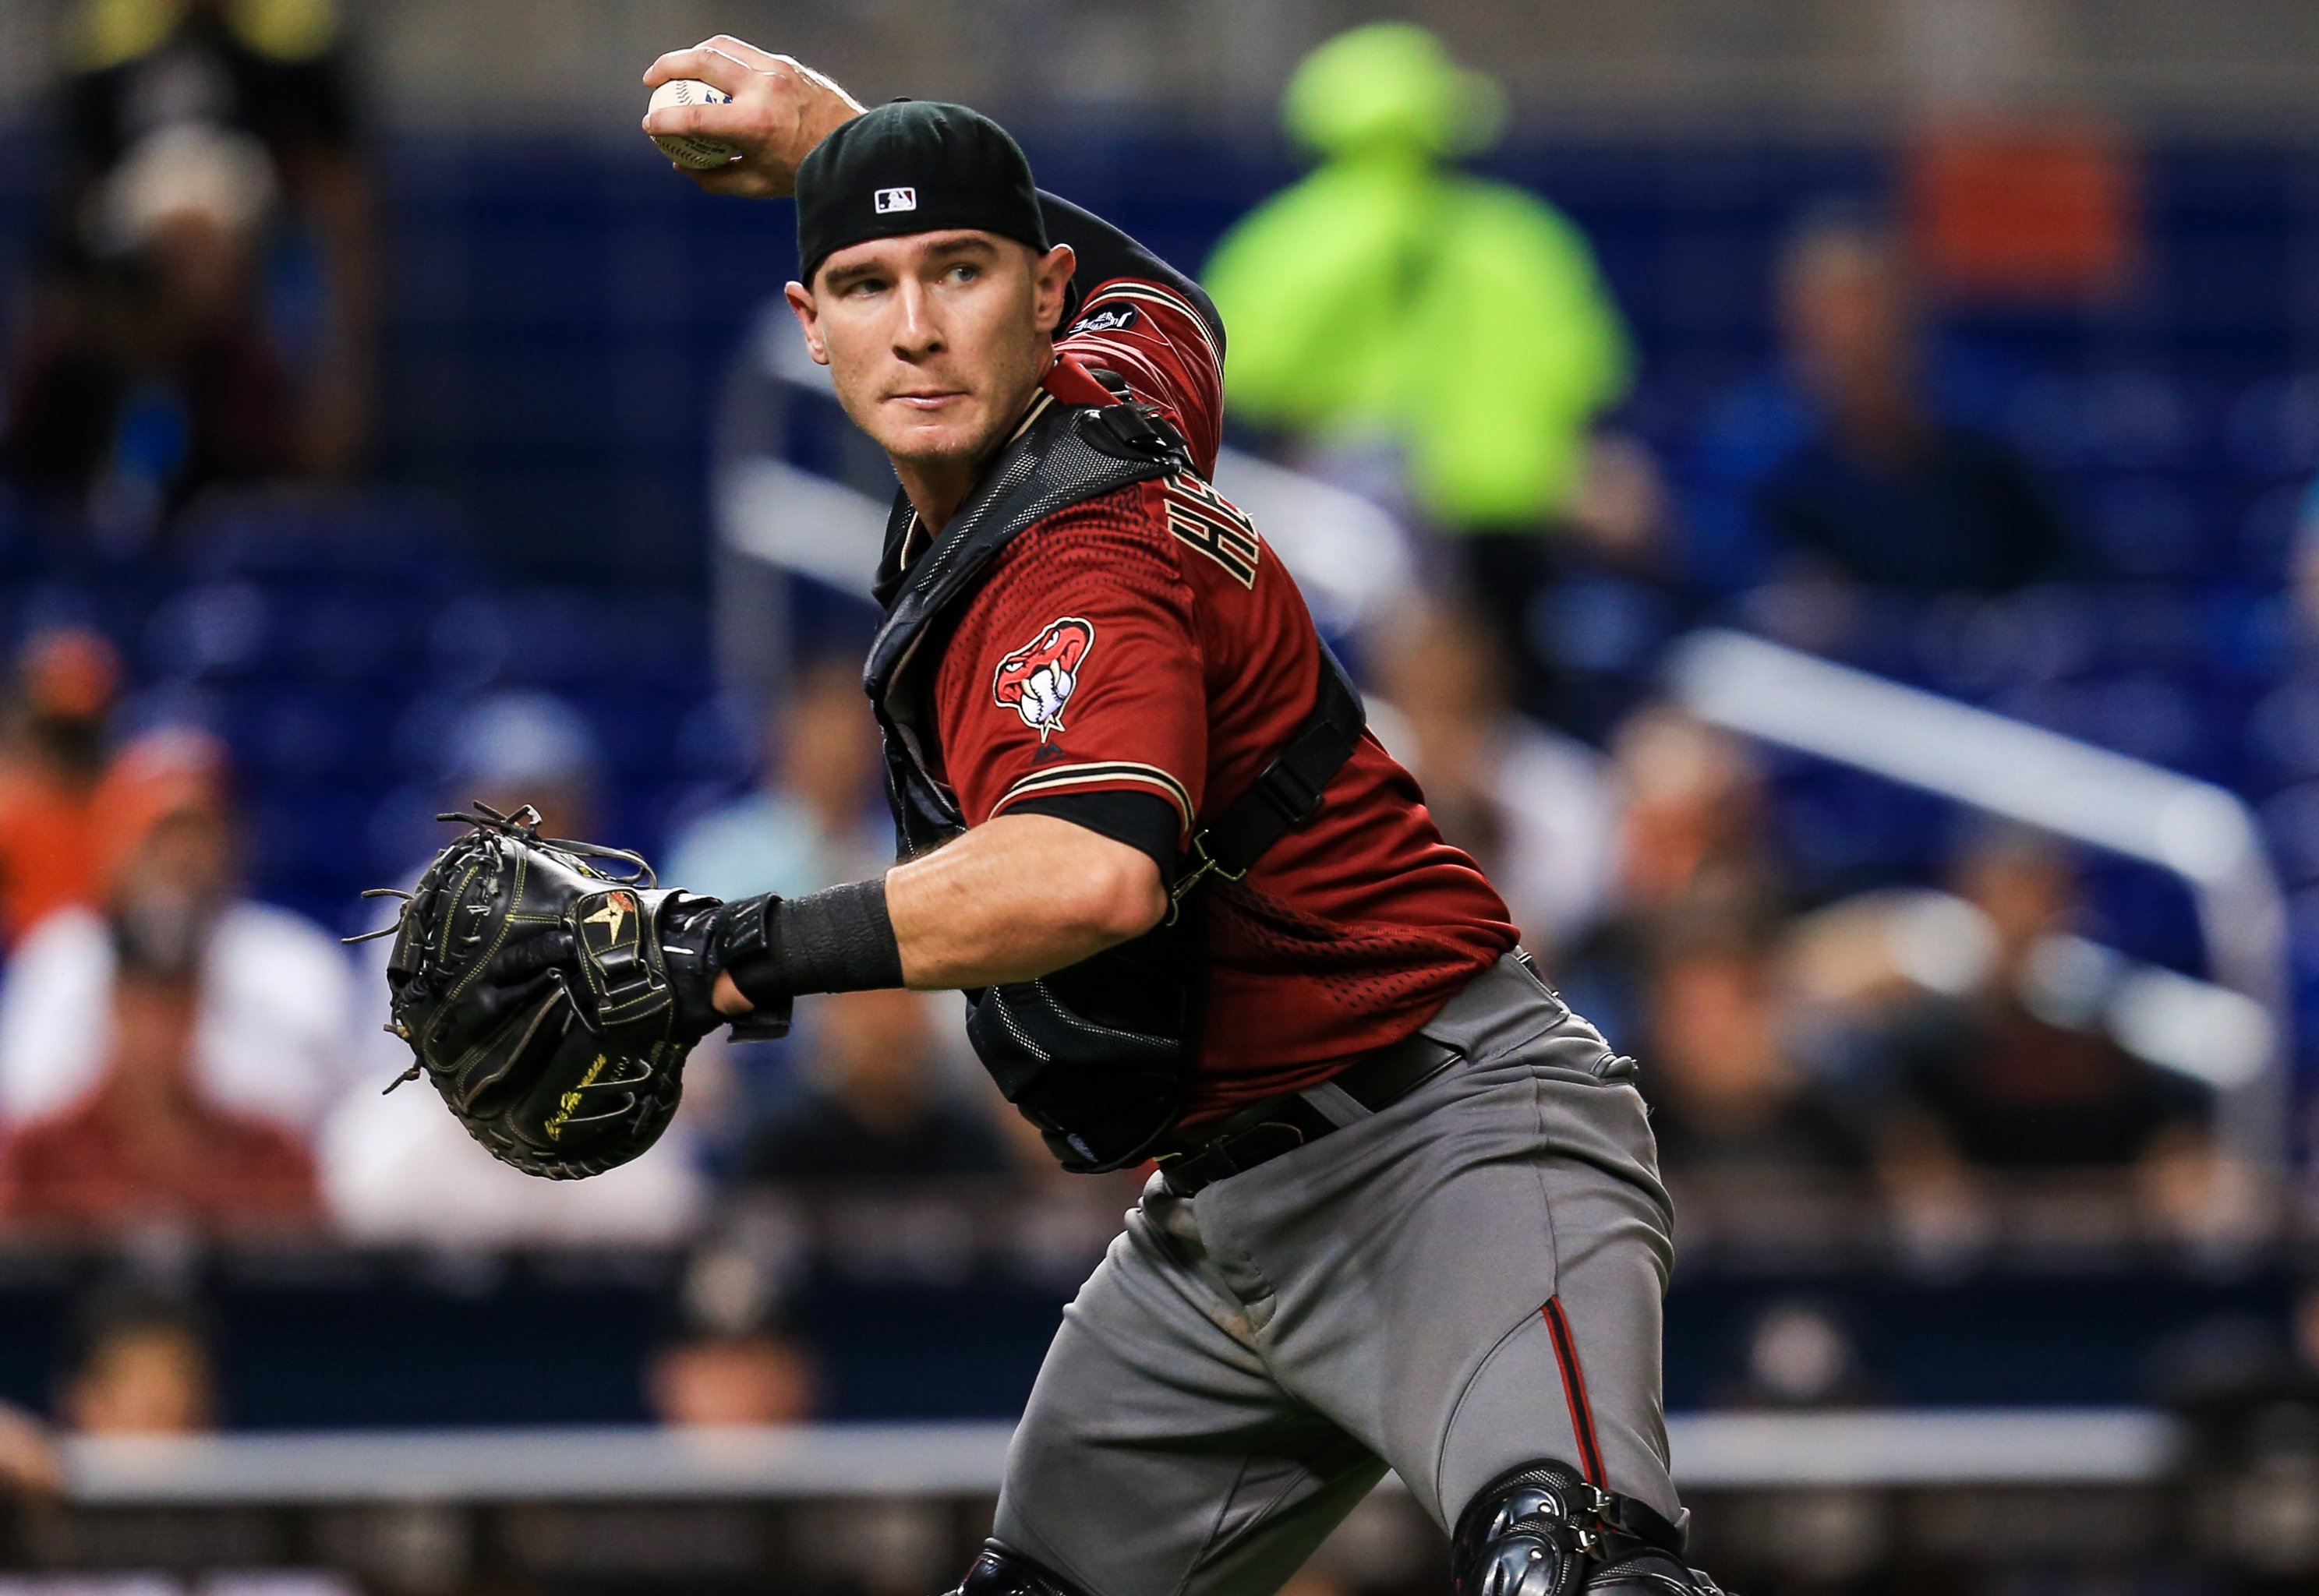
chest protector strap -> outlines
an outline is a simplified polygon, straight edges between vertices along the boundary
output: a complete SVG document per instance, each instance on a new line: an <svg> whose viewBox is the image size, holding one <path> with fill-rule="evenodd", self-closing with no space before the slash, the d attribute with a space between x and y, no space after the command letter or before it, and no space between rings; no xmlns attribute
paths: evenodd
<svg viewBox="0 0 2319 1596"><path fill-rule="evenodd" d="M1178 1119L1200 1052L1206 958L1193 889L1211 873L1237 881L1276 841L1317 811L1323 789L1358 745L1365 722L1358 694L1324 645L1315 710L1244 794L1198 832L1178 870L1167 921L1149 933L1043 978L969 992L968 1039L1003 1094L1037 1129L1066 1169L1094 1174L1140 1162ZM929 771L925 698L933 664L919 646L947 607L968 598L1003 545L1054 511L1126 485L1190 469L1183 441L1159 418L1126 404L1090 409L1055 406L1036 419L997 461L961 515L905 569L901 558L914 525L898 499L878 593L887 610L864 679L885 735L889 791L905 855L924 852L964 828L954 797Z"/></svg>
<svg viewBox="0 0 2319 1596"><path fill-rule="evenodd" d="M1171 891L1171 917L1179 911L1186 897L1209 875L1237 882L1281 836L1309 820L1318 809L1326 786L1356 750L1367 726L1365 709L1357 690L1325 643L1320 643L1321 666L1315 708L1297 733L1234 804L1192 838L1187 860Z"/></svg>

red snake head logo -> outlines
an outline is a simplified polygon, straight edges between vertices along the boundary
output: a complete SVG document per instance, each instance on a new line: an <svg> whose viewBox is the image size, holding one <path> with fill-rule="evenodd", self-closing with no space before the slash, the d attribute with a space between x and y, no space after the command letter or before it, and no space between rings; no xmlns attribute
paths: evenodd
<svg viewBox="0 0 2319 1596"><path fill-rule="evenodd" d="M1079 618L1062 618L1050 622L1033 641L1003 657L995 673L992 691L996 704L1016 710L1026 726L1037 730L1042 742L1064 728L1061 717L1096 637L1091 623Z"/></svg>

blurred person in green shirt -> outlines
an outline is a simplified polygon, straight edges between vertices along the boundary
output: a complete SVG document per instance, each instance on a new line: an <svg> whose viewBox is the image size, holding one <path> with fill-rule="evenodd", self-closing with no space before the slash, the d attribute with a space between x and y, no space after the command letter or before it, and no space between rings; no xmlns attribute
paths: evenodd
<svg viewBox="0 0 2319 1596"><path fill-rule="evenodd" d="M1316 170L1244 218L1221 242L1204 280L1232 331L1227 377L1238 417L1337 447L1382 441L1398 447L1410 509L1456 551L1471 599L1528 670L1533 704L1547 675L1537 614L1586 482L1593 421L1628 392L1634 362L1627 332L1579 230L1538 195L1458 170L1453 163L1493 143L1502 121L1502 96L1492 79L1457 68L1431 32L1407 23L1378 23L1341 33L1309 55L1289 82L1283 112L1290 134L1321 158Z"/></svg>

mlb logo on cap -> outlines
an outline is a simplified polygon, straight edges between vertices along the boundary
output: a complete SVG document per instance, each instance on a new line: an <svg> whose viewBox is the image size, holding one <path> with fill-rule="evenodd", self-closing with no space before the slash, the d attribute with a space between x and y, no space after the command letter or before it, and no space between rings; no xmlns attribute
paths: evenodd
<svg viewBox="0 0 2319 1596"><path fill-rule="evenodd" d="M915 187L890 187L877 190L875 195L875 210L878 214L914 211L916 205Z"/></svg>

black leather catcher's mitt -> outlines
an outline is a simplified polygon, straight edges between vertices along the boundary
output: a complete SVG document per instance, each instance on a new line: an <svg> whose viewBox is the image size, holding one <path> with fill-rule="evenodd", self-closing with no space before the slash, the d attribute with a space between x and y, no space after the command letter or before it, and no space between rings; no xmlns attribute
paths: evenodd
<svg viewBox="0 0 2319 1596"><path fill-rule="evenodd" d="M652 1145L670 1123L680 1098L682 1065L693 1044L724 1021L710 1003L722 932L718 900L658 888L643 858L624 851L537 835L539 815L527 805L508 816L478 803L473 814L438 816L469 825L428 868L405 898L388 968L393 1032L411 1044L417 1062L395 1085L426 1075L469 1132L497 1159L550 1179L585 1177L629 1161Z"/></svg>

